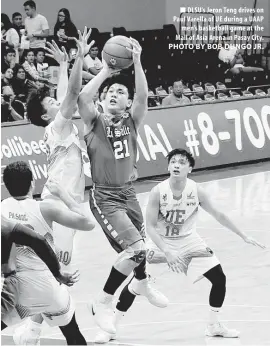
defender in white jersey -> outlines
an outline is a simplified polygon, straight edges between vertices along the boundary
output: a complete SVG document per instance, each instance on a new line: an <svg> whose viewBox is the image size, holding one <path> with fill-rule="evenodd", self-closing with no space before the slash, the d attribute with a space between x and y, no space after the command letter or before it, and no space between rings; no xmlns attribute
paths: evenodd
<svg viewBox="0 0 270 346"><path fill-rule="evenodd" d="M70 294L65 286L60 286L46 265L36 254L31 248L24 246L16 246L16 278L18 282L18 288L19 292L16 307L11 314L5 317L4 323L8 326L19 322L26 317L41 314L50 326L61 326L61 329L67 340L68 344L82 344L77 342L82 342L86 344L84 339L78 329L77 324L75 319L74 308ZM81 212L79 204L58 184L52 183L48 185L52 192L58 195L66 205L66 208L54 201L45 200L38 202L33 199L33 194L34 186L32 173L28 165L22 161L18 161L7 166L3 173L3 180L7 189L12 197L5 199L2 203L2 214L8 219L22 223L33 229L45 238L54 250L54 240L52 226L53 222L59 223L67 227L75 228L88 231L94 228L92 221ZM74 338L68 331L71 328L76 335Z"/></svg>
<svg viewBox="0 0 270 346"><path fill-rule="evenodd" d="M82 37L79 32L79 41L76 40L78 51L76 59L71 72L70 78L68 80L68 56L64 48L60 50L54 41L48 44L49 48L45 49L49 52L45 55L55 59L60 64L59 75L59 79L57 91L57 100L48 96L47 90L32 94L29 99L27 106L28 117L34 125L45 127L44 140L47 149L48 171L48 178L53 179L65 186L73 198L79 203L83 202L84 197L85 183L83 164L80 141L77 128L72 121L72 117L76 110L78 98L82 83L82 70L84 54L89 51L94 42L87 45L91 30L87 33L86 27ZM59 256L59 261L66 266L70 264L73 248L73 239L75 234L75 230L66 228L55 223L54 228L56 245ZM42 199L55 199L45 185L42 195Z"/></svg>
<svg viewBox="0 0 270 346"><path fill-rule="evenodd" d="M171 177L153 188L150 195L146 213L146 229L148 234L152 241L149 245L147 259L149 263L168 263L170 269L176 272L183 272L187 274L190 265L194 262L199 262L202 276L200 278L206 277L212 284L209 300L210 306L210 317L209 324L206 330L206 336L219 336L231 338L238 337L240 333L235 330L229 329L219 322L218 317L218 313L224 301L226 289L226 278L221 266L217 258L213 252L196 232L196 220L199 206L212 215L220 223L238 235L247 243L264 248L264 246L248 236L237 228L229 218L223 213L215 208L206 192L192 180L186 178L194 166L195 161L191 154L183 149L174 149L168 155L168 169Z"/></svg>
<svg viewBox="0 0 270 346"><path fill-rule="evenodd" d="M50 48L44 48L49 52L45 55L55 59L60 64L59 75L59 79L57 91L57 100L48 96L48 90L42 90L31 94L27 104L27 109L28 117L32 124L39 126L45 127L44 141L47 149L48 167L48 178L59 182L68 189L68 191L77 202L83 202L85 184L80 142L79 140L77 127L72 123L72 117L76 111L78 95L79 95L82 83L82 69L84 56L95 42L93 40L88 46L87 42L91 34L91 30L87 31L86 26L82 36L79 30L79 40L75 39L78 50L77 55L69 79L67 74L68 66L68 55L63 47L61 51L54 41L47 43ZM56 249L60 262L67 267L70 263L73 249L73 241L76 230L67 228L55 223L54 229ZM26 342L27 336L27 332L33 327L30 320L29 325L25 325L16 329L17 335ZM51 194L45 186L44 190L42 194L42 198L62 204L60 200ZM32 318L33 322L42 323L43 318L37 316Z"/></svg>

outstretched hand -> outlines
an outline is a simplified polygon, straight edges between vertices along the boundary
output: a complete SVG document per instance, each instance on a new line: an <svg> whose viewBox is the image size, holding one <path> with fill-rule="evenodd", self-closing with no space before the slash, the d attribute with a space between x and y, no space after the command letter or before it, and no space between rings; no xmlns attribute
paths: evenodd
<svg viewBox="0 0 270 346"><path fill-rule="evenodd" d="M45 43L49 46L44 49L49 53L45 53L45 55L56 60L59 64L62 62L68 61L68 55L65 48L63 47L59 48L55 41L52 41L52 43L49 42Z"/></svg>
<svg viewBox="0 0 270 346"><path fill-rule="evenodd" d="M88 41L92 31L92 29L89 29L87 32L87 27L85 26L83 34L82 35L80 30L78 30L79 38L80 39L74 38L72 38L76 41L77 49L78 47L78 52L77 54L82 57L83 57L89 52L90 48L94 45L95 41L93 39L88 45Z"/></svg>
<svg viewBox="0 0 270 346"><path fill-rule="evenodd" d="M257 241L251 237L245 237L244 240L245 242L254 246L261 247L259 248L265 249L266 247L266 246Z"/></svg>

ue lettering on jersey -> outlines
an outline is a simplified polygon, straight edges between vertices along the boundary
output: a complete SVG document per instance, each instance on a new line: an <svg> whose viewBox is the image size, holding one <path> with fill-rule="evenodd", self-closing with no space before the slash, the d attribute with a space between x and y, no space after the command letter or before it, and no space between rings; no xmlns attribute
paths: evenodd
<svg viewBox="0 0 270 346"><path fill-rule="evenodd" d="M190 234L196 229L196 219L199 203L196 183L188 178L181 196L177 199L172 192L169 183L169 179L168 179L157 185L160 193L160 208L158 222L158 231L164 240L174 240Z"/></svg>

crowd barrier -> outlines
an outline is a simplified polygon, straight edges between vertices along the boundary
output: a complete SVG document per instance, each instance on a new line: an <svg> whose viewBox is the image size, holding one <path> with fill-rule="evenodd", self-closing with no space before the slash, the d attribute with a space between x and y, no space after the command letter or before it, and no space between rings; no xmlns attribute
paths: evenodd
<svg viewBox="0 0 270 346"><path fill-rule="evenodd" d="M203 104L155 109L150 109L144 121L139 130L138 141L138 152L137 161L139 177L144 178L165 174L167 170L166 154L173 148L180 147L190 150L193 154L196 160L195 168L198 169L269 158L270 154L270 98L265 98L220 102L212 104ZM35 194L40 194L47 177L46 150L43 140L44 129L28 124L8 124L2 127L2 141L1 146L2 172L6 165L17 160L23 160L28 162L32 170L36 183ZM79 118L73 121L78 126L83 149L82 153L87 187L92 186L90 164L83 139L82 130L82 122ZM1 185L2 199L6 198L8 194L1 179Z"/></svg>

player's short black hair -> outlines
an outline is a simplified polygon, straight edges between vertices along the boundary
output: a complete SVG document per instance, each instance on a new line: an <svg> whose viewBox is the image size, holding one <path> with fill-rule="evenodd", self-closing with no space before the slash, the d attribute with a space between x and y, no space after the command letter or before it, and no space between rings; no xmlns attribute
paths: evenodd
<svg viewBox="0 0 270 346"><path fill-rule="evenodd" d="M129 99L133 100L134 96L134 86L132 82L132 77L129 76L123 73L119 73L121 74L113 76L111 78L107 80L108 91L113 84L119 84L123 85L127 88L129 96Z"/></svg>
<svg viewBox="0 0 270 346"><path fill-rule="evenodd" d="M29 95L29 96L27 100L27 108L26 106L27 112L27 116L31 123L37 126L45 127L49 124L46 121L41 118L46 112L42 106L42 102L45 97L49 97L49 89L45 88L44 88L37 90L33 90Z"/></svg>
<svg viewBox="0 0 270 346"><path fill-rule="evenodd" d="M30 0L26 1L23 5L24 7L29 6L32 8L35 8L36 10L36 4L33 0Z"/></svg>
<svg viewBox="0 0 270 346"><path fill-rule="evenodd" d="M21 16L22 18L22 14L18 12L14 12L12 15L12 19L14 19L16 17Z"/></svg>
<svg viewBox="0 0 270 346"><path fill-rule="evenodd" d="M30 189L31 183L33 179L32 171L30 169L27 163L23 161L16 161L6 166L6 167L3 172L3 180L6 187L11 196L16 197L24 196L27 195Z"/></svg>
<svg viewBox="0 0 270 346"><path fill-rule="evenodd" d="M168 164L169 164L173 156L177 155L181 155L185 157L186 157L189 162L189 165L193 168L195 165L195 160L192 154L186 150L181 148L178 148L174 149L167 154Z"/></svg>

